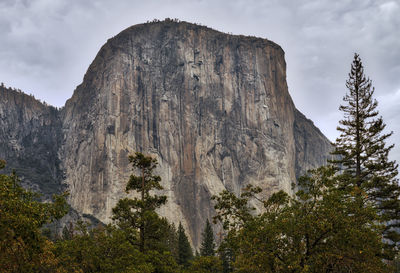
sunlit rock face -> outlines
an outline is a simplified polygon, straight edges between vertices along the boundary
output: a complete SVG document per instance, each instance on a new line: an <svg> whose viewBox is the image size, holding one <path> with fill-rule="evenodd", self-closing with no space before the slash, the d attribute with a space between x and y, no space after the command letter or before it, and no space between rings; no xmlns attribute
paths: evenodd
<svg viewBox="0 0 400 273"><path fill-rule="evenodd" d="M177 225L180 220L189 234L194 246L199 245L201 231L207 218L211 219L215 212L210 197L226 189L238 193L248 184L259 186L268 194L281 189L292 193L291 183L308 168L324 164L331 147L329 142L312 123L296 110L287 89L284 51L276 44L265 39L225 34L202 26L168 21L132 26L106 42L90 66L83 80L61 111L57 113L60 124L60 145L55 145L63 175L60 181L69 187L71 206L81 213L91 214L105 222L110 222L111 210L120 198L126 196L124 189L131 171L127 156L138 150L158 158L159 167L156 171L162 178L164 189L161 193L168 196L168 203L159 212Z"/></svg>

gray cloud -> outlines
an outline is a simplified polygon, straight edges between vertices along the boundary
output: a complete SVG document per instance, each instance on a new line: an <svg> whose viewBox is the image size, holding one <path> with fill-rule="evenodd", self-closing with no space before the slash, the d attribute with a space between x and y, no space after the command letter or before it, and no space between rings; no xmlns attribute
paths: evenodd
<svg viewBox="0 0 400 273"><path fill-rule="evenodd" d="M359 52L365 66L365 72L373 80L380 109L389 130L396 131L390 141L400 144L400 126L396 120L400 113L400 16L400 2L387 0L279 0L197 0L164 0L154 1L122 0L118 1L106 0L87 1L83 0L0 0L0 80L9 86L19 88L57 106L61 106L81 81L87 68L101 46L108 39L131 25L154 19L174 18L206 25L224 32L264 37L280 44L286 53L289 90L297 107L312 120L332 141L337 137L336 127L341 115L338 108L346 91L345 83L354 52ZM396 147L392 157L400 162L400 147Z"/></svg>

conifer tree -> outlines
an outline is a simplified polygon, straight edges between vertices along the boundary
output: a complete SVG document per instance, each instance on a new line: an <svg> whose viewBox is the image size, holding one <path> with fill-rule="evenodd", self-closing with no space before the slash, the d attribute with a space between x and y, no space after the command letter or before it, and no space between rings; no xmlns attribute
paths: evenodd
<svg viewBox="0 0 400 273"><path fill-rule="evenodd" d="M23 188L17 176L14 171L11 175L0 174L0 266L1 272L56 272L56 266L57 262L54 256L51 252L53 245L42 233L42 229L44 225L62 217L68 212L68 206L65 198L66 194L53 196L54 202L50 203L49 202L43 203L38 201L38 194ZM5 167L6 162L0 159L0 171Z"/></svg>
<svg viewBox="0 0 400 273"><path fill-rule="evenodd" d="M215 207L217 211L217 218L226 228L227 234L221 244L219 251L223 266L223 272L249 272L254 273L279 272L390 272L390 266L381 259L384 247L381 234L381 226L376 221L379 217L371 204L367 203L363 206L359 206L359 201L366 197L355 198L345 189L340 186L339 176L335 176L336 170L330 166L309 171L306 176L300 178L296 186L300 187L293 197L282 191L274 193L266 200L262 198L263 194L253 187L245 188L240 196L236 196L227 191L222 192L214 199L218 202ZM253 213L254 209L254 202L258 202L264 206L265 211L258 215ZM257 197L253 194L261 193Z"/></svg>
<svg viewBox="0 0 400 273"><path fill-rule="evenodd" d="M139 176L132 174L126 188L126 192L134 190L140 194L140 198L135 197L134 199L126 198L120 199L115 208L113 208L113 220L116 220L119 227L131 233L131 243L135 244L136 238L135 234L136 230L139 230L139 248L142 253L147 249L147 241L156 236L162 221L155 211L157 208L166 203L166 196L159 196L155 194L151 195L150 191L155 189L159 190L163 189L160 183L161 179L160 176L154 175L153 172L157 165L157 160L149 156L144 156L141 152L136 152L134 156L130 156L129 160L132 165L133 169L139 171Z"/></svg>
<svg viewBox="0 0 400 273"><path fill-rule="evenodd" d="M207 218L206 224L204 230L202 234L202 241L200 251L200 255L203 256L214 256L215 254L215 247L214 236L212 228L210 223L208 219Z"/></svg>
<svg viewBox="0 0 400 273"><path fill-rule="evenodd" d="M344 97L345 105L341 105L339 109L344 113L344 119L339 122L341 124L336 128L342 134L337 138L333 155L337 155L336 159L330 162L337 164L342 171L343 185L354 192L368 196L367 200L372 202L382 217L382 221L387 223L386 228L383 235L392 246L396 244L400 241L399 235L395 232L395 228L400 227L400 188L396 176L398 173L398 166L395 161L390 161L387 156L394 145L386 145L386 141L393 133L384 133L385 125L377 109L378 102L373 98L374 90L370 79L365 77L364 70L359 54L355 54L348 80L346 82L346 86L349 91Z"/></svg>
<svg viewBox="0 0 400 273"><path fill-rule="evenodd" d="M186 268L189 264L189 261L193 258L193 254L192 249L189 242L184 229L181 223L179 223L178 232L178 264L182 265Z"/></svg>

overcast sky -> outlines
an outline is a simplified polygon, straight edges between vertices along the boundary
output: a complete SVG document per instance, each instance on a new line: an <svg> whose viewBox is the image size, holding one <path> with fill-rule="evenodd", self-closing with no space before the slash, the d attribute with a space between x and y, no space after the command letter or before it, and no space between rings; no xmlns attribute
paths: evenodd
<svg viewBox="0 0 400 273"><path fill-rule="evenodd" d="M63 106L77 85L81 83L84 73L102 45L110 38L129 26L157 18L162 20L167 17L203 24L218 30L235 34L253 35L269 39L281 45L286 54L288 84L290 93L298 109L314 122L329 139L334 141L337 136L336 127L342 115L338 110L346 91L345 83L355 51L359 53L364 65L366 75L371 78L375 87L375 96L379 103L378 109L382 115L389 131L395 131L389 142L398 145L392 152L392 159L400 160L400 66L400 0L220 0L162 0L156 1L144 0L0 0L0 79L6 86L18 88L54 106Z"/></svg>

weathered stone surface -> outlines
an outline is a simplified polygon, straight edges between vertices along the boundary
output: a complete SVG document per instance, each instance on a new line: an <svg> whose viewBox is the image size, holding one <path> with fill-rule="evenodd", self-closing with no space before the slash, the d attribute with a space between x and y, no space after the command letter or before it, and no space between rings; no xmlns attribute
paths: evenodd
<svg viewBox="0 0 400 273"><path fill-rule="evenodd" d="M0 86L0 158L6 159L7 163L5 172L9 172L14 169L22 180L23 185L43 193L45 199L50 198L52 194L60 192L63 188L61 184L62 176L59 166L60 161L57 154L59 148L61 144L61 123L57 109L51 106L47 106L34 98L16 90L10 89Z"/></svg>
<svg viewBox="0 0 400 273"><path fill-rule="evenodd" d="M296 109L294 115L295 113L294 132L296 153L296 164L295 166L296 178L304 174L305 171L316 167L324 164L325 163L332 148L332 145L314 124L301 113Z"/></svg>
<svg viewBox="0 0 400 273"><path fill-rule="evenodd" d="M238 194L243 186L250 183L260 186L268 192L283 189L291 193L291 184L303 169L323 164L330 144L317 129L296 110L287 90L284 53L279 46L270 41L257 38L227 35L207 28L185 23L170 22L134 26L120 33L105 44L90 67L82 84L77 89L74 95L66 104L63 114L63 128L67 132L62 152L62 156L68 184L71 191L71 204L80 211L93 214L105 221L109 219L111 209L122 195L129 171L127 155L137 150L154 155L160 162L159 171L170 202L160 212L174 222L183 220L189 231L195 245L199 244L199 235L206 219L214 216L210 197L226 188Z"/></svg>
<svg viewBox="0 0 400 273"><path fill-rule="evenodd" d="M286 82L286 67L283 50L273 42L259 38L229 35L204 27L186 23L162 22L132 26L106 42L89 68L81 85L77 88L60 113L62 145L55 145L65 176L63 180L69 187L71 204L79 213L91 214L105 222L110 221L111 209L121 197L125 196L124 188L131 171L127 156L137 150L155 156L161 164L157 170L161 177L169 203L159 212L173 222L182 222L196 247L199 243L200 234L206 220L214 215L213 206L209 197L225 189L239 193L242 187L250 183L262 187L268 193L282 189L291 193L291 184L305 169L323 164L330 148L330 143L311 122L296 110L288 92Z"/></svg>

